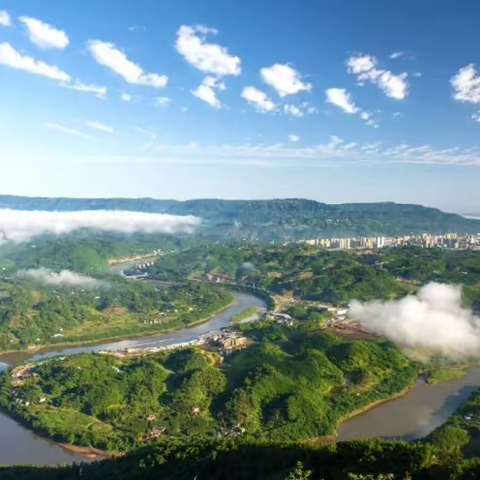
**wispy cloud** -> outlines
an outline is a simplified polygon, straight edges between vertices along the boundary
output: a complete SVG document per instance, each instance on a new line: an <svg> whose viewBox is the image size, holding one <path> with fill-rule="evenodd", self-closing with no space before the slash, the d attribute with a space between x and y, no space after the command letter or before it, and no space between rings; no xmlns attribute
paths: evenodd
<svg viewBox="0 0 480 480"><path fill-rule="evenodd" d="M378 61L374 56L368 55L351 56L346 62L348 73L356 75L360 84L368 81L378 86L384 93L388 97L399 100L404 99L408 94L408 84L407 80L408 74L405 72L399 74L395 74L388 70L381 69L377 68Z"/></svg>
<svg viewBox="0 0 480 480"><path fill-rule="evenodd" d="M59 273L47 268L42 267L40 268L24 270L19 270L16 275L20 278L28 278L49 285L75 287L87 289L104 288L108 287L108 282L96 279L92 277L80 274L70 270L61 270Z"/></svg>
<svg viewBox="0 0 480 480"><path fill-rule="evenodd" d="M222 108L222 104L220 100L216 97L216 90L224 91L226 87L224 83L216 78L211 76L207 76L199 86L195 89L191 91L194 96L202 100L217 109Z"/></svg>
<svg viewBox="0 0 480 480"><path fill-rule="evenodd" d="M231 75L236 76L241 73L241 61L240 57L230 54L227 48L214 43L210 43L206 40L208 35L218 35L218 30L200 25L194 26L181 25L177 33L177 39L175 45L177 52L181 54L187 62L199 70L203 72L220 76Z"/></svg>
<svg viewBox="0 0 480 480"><path fill-rule="evenodd" d="M5 10L0 10L0 26L4 26L6 27L11 26L11 19L9 13Z"/></svg>
<svg viewBox="0 0 480 480"><path fill-rule="evenodd" d="M65 32L39 20L31 17L22 16L18 18L25 26L27 30L29 38L34 44L43 49L53 48L56 49L65 49L69 43L69 38Z"/></svg>
<svg viewBox="0 0 480 480"><path fill-rule="evenodd" d="M85 139L90 140L94 140L94 138L78 130L68 127L63 126L55 123L49 122L48 122L44 124L49 130L56 131L67 135Z"/></svg>
<svg viewBox="0 0 480 480"><path fill-rule="evenodd" d="M241 95L242 97L255 107L257 111L262 112L269 112L275 110L277 107L275 103L262 91L252 86L248 86L243 88Z"/></svg>
<svg viewBox="0 0 480 480"><path fill-rule="evenodd" d="M138 132L148 136L153 139L154 139L157 137L156 133L150 131L141 127L137 126L135 126L134 129Z"/></svg>
<svg viewBox="0 0 480 480"><path fill-rule="evenodd" d="M259 166L316 166L328 164L344 165L361 163L384 166L389 163L431 164L436 165L480 166L480 152L476 149L461 149L456 147L447 149L436 149L429 145L411 146L406 144L382 146L380 142L371 143L347 142L336 136L332 136L328 142L302 146L291 145L296 142L269 144L254 144L250 143L240 144L207 145L195 144L173 145L153 145L149 150L150 156L148 161L202 163L231 162L235 164L252 165L253 160L259 162Z"/></svg>
<svg viewBox="0 0 480 480"><path fill-rule="evenodd" d="M113 231L127 233L139 232L152 233L163 233L190 232L201 223L198 217L127 211L88 210L71 212L28 211L5 209L0 209L0 238L8 239L14 241L23 241L38 235L47 234L66 234L76 230L86 228L104 231Z"/></svg>
<svg viewBox="0 0 480 480"><path fill-rule="evenodd" d="M167 84L169 78L165 75L160 75L156 73L145 73L143 69L137 64L127 58L126 54L122 51L115 47L113 43L96 40L91 40L87 42L87 47L93 58L100 64L110 69L119 75L123 77L126 82L132 84L155 87L156 88L164 88Z"/></svg>
<svg viewBox="0 0 480 480"><path fill-rule="evenodd" d="M111 134L115 132L114 128L103 124L96 121L87 121L86 120L85 125L93 129L107 133Z"/></svg>
<svg viewBox="0 0 480 480"><path fill-rule="evenodd" d="M65 82L69 82L71 78L68 74L61 70L56 65L50 65L42 61L38 61L31 57L23 55L14 48L8 42L0 43L0 64L6 65L12 68L26 71L33 74L40 75L53 79Z"/></svg>
<svg viewBox="0 0 480 480"><path fill-rule="evenodd" d="M326 90L326 98L327 102L332 104L336 106L348 114L359 114L360 118L365 121L366 124L374 126L376 128L378 126L373 117L371 113L366 111L361 110L354 102L352 97L345 89L337 88L330 88Z"/></svg>
<svg viewBox="0 0 480 480"><path fill-rule="evenodd" d="M97 98L104 99L106 95L107 91L107 87L94 84L85 84L78 80L76 80L75 83L62 83L62 86L68 88L79 91L84 92L96 94Z"/></svg>
<svg viewBox="0 0 480 480"><path fill-rule="evenodd" d="M405 56L406 54L406 52L402 51L396 51L389 55L388 59L397 59Z"/></svg>

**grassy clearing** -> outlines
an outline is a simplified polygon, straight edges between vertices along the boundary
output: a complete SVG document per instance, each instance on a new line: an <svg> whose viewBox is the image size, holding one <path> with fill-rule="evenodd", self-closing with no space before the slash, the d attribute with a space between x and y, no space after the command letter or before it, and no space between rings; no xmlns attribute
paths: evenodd
<svg viewBox="0 0 480 480"><path fill-rule="evenodd" d="M236 314L231 317L231 322L233 323L238 322L247 318L251 317L257 313L258 311L258 307L252 306L253 307L249 307L242 311Z"/></svg>
<svg viewBox="0 0 480 480"><path fill-rule="evenodd" d="M427 378L427 384L435 384L444 381L460 378L466 374L464 367L454 366L452 367L441 367L430 371Z"/></svg>

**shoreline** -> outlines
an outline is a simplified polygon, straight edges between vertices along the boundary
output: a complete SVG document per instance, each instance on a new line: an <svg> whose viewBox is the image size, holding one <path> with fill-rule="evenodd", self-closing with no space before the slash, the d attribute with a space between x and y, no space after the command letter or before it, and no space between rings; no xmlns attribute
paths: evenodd
<svg viewBox="0 0 480 480"><path fill-rule="evenodd" d="M152 331L146 331L128 335L120 335L102 338L103 339L93 340L77 341L58 343L48 344L32 348L7 350L0 352L0 363L4 355L19 353L30 353L34 354L39 352L42 350L54 350L58 347L60 349L69 347L84 346L106 343L112 343L116 341L126 340L152 336L160 334L166 334L178 331L185 328L190 328L209 321L211 316L217 315L223 312L237 303L237 301L234 297L231 302L217 310L213 311L209 316L192 322L185 325Z"/></svg>
<svg viewBox="0 0 480 480"><path fill-rule="evenodd" d="M124 452L114 451L107 451L92 447L78 446L73 444L60 442L54 442L63 449L67 451L81 454L81 455L91 459L118 458L124 456L125 454Z"/></svg>
<svg viewBox="0 0 480 480"><path fill-rule="evenodd" d="M316 437L306 440L306 442L337 442L339 428L346 422L352 418L367 412L382 404L398 399L408 394L415 386L418 380L421 379L421 373L414 381L413 383L405 388L401 391L386 398L380 399L373 402L363 407L357 409L347 414L340 418L337 424L336 428L335 433L331 435L327 435L320 437Z"/></svg>

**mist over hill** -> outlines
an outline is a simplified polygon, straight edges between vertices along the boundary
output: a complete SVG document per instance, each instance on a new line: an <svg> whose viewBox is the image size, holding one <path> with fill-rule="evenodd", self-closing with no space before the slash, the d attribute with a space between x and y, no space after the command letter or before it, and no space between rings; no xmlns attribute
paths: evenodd
<svg viewBox="0 0 480 480"><path fill-rule="evenodd" d="M98 198L94 199L66 198L27 197L3 195L0 198L0 208L6 209L25 210L58 211L62 212L86 210L115 210L170 214L175 215L190 215L203 218L202 224L197 233L224 239L294 240L304 238L347 236L397 235L427 232L437 234L449 232L468 233L480 232L480 220L466 218L460 215L443 212L438 209L411 204L398 204L394 202L329 204L303 199L242 200L198 199L183 201L147 198Z"/></svg>

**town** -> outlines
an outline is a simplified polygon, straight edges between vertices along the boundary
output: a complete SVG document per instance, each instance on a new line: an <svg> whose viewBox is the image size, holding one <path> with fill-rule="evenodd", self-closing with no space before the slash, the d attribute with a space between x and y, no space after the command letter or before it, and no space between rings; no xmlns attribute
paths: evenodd
<svg viewBox="0 0 480 480"><path fill-rule="evenodd" d="M341 250L358 249L372 249L388 247L413 246L420 246L426 248L467 249L480 250L480 233L474 234L466 234L448 233L440 235L435 235L427 233L390 237L379 236L371 237L357 237L335 238L321 238L302 240L298 242L327 249L337 249Z"/></svg>

